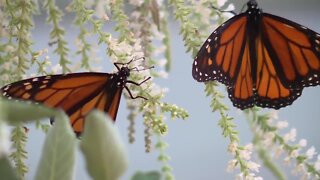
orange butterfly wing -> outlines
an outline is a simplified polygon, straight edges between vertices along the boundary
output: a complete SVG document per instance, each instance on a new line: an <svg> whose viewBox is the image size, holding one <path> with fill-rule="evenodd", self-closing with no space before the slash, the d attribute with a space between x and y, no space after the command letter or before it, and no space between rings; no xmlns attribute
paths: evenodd
<svg viewBox="0 0 320 180"><path fill-rule="evenodd" d="M302 88L308 86L313 86L320 85L320 34L317 33L307 28L289 20L270 14L264 13L262 21L263 27L263 36L267 50L270 54L271 59L275 67L284 86L292 88Z"/></svg>
<svg viewBox="0 0 320 180"><path fill-rule="evenodd" d="M217 80L222 83L228 85L233 85L236 80L239 69L240 64L239 63L244 50L246 40L245 40L247 17L243 14L241 14L232 18L216 29L209 37L203 45L199 51L197 55L193 64L193 68L192 72L193 76L197 81L202 82L213 80Z"/></svg>
<svg viewBox="0 0 320 180"><path fill-rule="evenodd" d="M255 1L248 1L248 10L244 13L235 16L219 27L211 34L198 53L193 64L193 76L197 81L202 82L213 80L217 80L227 86L229 97L235 106L241 109L246 109L255 105L277 109L284 107L290 104L300 96L304 87L309 86L315 86L320 84L320 35L313 31L293 22L280 17L264 13L259 9Z"/></svg>
<svg viewBox="0 0 320 180"><path fill-rule="evenodd" d="M61 108L69 115L72 126L75 132L79 135L83 130L84 122L85 124L84 118L88 113L90 111L95 108L104 111L110 115L112 119L116 119L117 112L121 97L121 93L123 88L115 86L115 82L111 80L112 74L102 73L72 73L74 74L59 75L45 76L27 79L7 85L2 88L3 95L12 98L24 100L29 100L47 105L48 107Z"/></svg>

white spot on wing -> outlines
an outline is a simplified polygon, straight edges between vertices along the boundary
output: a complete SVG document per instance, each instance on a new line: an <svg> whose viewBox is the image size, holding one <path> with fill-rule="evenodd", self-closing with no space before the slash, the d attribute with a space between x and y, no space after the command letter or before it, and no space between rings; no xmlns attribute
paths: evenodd
<svg viewBox="0 0 320 180"><path fill-rule="evenodd" d="M308 29L304 26L301 26L301 28L306 29Z"/></svg>
<svg viewBox="0 0 320 180"><path fill-rule="evenodd" d="M38 78L33 78L32 80L33 82L38 81Z"/></svg>

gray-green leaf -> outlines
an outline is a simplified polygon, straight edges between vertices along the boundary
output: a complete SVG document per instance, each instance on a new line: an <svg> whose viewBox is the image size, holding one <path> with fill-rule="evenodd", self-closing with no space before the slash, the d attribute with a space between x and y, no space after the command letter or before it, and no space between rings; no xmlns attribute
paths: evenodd
<svg viewBox="0 0 320 180"><path fill-rule="evenodd" d="M87 116L85 128L81 142L81 149L83 152L86 159L88 172L93 179L98 179L117 180L126 170L128 165L128 161L123 142L120 139L117 129L114 125L111 119L101 112L97 111L93 111Z"/></svg>
<svg viewBox="0 0 320 180"><path fill-rule="evenodd" d="M132 180L160 180L161 176L161 174L159 172L155 171L149 171L151 172L142 173L144 172L139 172L135 173L135 174L132 178Z"/></svg>
<svg viewBox="0 0 320 180"><path fill-rule="evenodd" d="M1 157L0 160L0 171L1 179L8 180L18 180L18 178L7 157Z"/></svg>
<svg viewBox="0 0 320 180"><path fill-rule="evenodd" d="M55 122L53 126L49 131L47 135L43 149L41 159L37 171L35 179L40 180L46 179L47 180L57 180L55 179L64 180L68 180L73 179L74 172L75 157L75 153L77 140L73 131L70 125L68 118L64 112L60 111L55 117Z"/></svg>
<svg viewBox="0 0 320 180"><path fill-rule="evenodd" d="M37 120L49 117L53 117L55 112L53 109L44 107L44 106L24 101L16 101L4 99L1 99L2 104L2 108L1 110L5 119L7 119L9 124L14 125L20 122L26 122L34 120Z"/></svg>

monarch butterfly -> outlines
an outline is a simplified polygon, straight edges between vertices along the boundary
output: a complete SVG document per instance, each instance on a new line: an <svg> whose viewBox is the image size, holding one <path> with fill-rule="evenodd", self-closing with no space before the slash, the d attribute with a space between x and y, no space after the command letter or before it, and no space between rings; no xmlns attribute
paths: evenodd
<svg viewBox="0 0 320 180"><path fill-rule="evenodd" d="M70 122L77 136L80 136L83 130L85 122L84 118L90 110L96 108L109 114L112 119L116 119L118 109L123 88L127 90L132 99L141 98L146 100L146 98L141 96L133 96L126 84L130 83L139 86L151 78L151 76L140 83L134 82L126 79L129 77L131 70L139 71L136 67L131 69L127 66L134 60L127 63L113 63L118 70L118 72L110 74L109 73L89 72L52 75L30 78L7 85L1 88L2 94L10 99L13 98L24 100L29 100L46 105L49 107L58 107L63 109L68 115L70 119Z"/></svg>
<svg viewBox="0 0 320 180"><path fill-rule="evenodd" d="M233 17L224 23L211 34L202 46L194 60L192 72L194 79L200 82L205 82L213 80L219 81L227 86L228 95L234 106L243 109L257 106L277 109L292 104L301 94L304 87L312 86L316 86L320 84L320 34L317 33L301 25L278 16L262 12L255 0L249 0L247 3L247 11Z"/></svg>

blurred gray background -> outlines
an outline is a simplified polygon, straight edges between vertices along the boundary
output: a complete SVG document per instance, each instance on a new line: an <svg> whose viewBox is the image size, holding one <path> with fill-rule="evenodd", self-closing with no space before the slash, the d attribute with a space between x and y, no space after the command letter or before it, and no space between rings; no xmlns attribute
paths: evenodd
<svg viewBox="0 0 320 180"><path fill-rule="evenodd" d="M165 101L170 103L174 103L186 109L189 113L190 117L186 121L180 120L173 121L167 120L169 129L169 133L162 138L171 145L166 149L166 153L171 156L170 164L173 168L173 172L177 180L190 180L199 179L203 180L216 179L233 179L238 172L232 173L226 173L227 162L233 158L227 151L229 140L224 138L221 130L218 126L219 114L211 112L210 106L210 99L205 97L204 90L204 84L196 82L192 77L191 71L193 60L190 54L186 54L182 39L179 35L179 24L174 21L170 21L170 29L172 45L172 70L168 78L157 82L163 86L169 88ZM319 132L320 122L320 87L311 87L304 90L302 96L295 101L292 105L282 109L279 112L279 118L289 122L289 127L282 132L284 133L290 132L290 128L296 128L298 133L297 140L304 138L308 140L308 147L314 146L319 152L320 146L320 136ZM138 117L136 132L136 142L133 144L128 144L127 132L128 122L125 118L128 114L124 100L122 99L119 109L116 125L119 129L123 140L126 142L127 150L129 154L130 162L128 171L122 179L128 179L137 171L160 170L161 164L157 161L158 151L155 150L147 154L144 150L144 139L142 122L142 118ZM307 0L303 1L299 0L273 0L263 1L258 1L260 7L266 12L286 18L306 26L320 33L320 0ZM33 179L36 167L41 154L44 137L43 133L35 129L31 127L30 135L27 146L29 156L27 163L30 167L27 179ZM235 118L234 122L236 123L242 145L248 144L252 139L252 135L249 129L246 119L241 115L237 109L231 106L230 100L226 97L225 101L231 108L229 115ZM36 22L36 26L33 36L35 40L34 49L41 49L46 46L49 40L48 33L50 30L50 26L44 23L46 16L44 12L42 15L35 18ZM70 44L73 44L78 31L75 26L70 26L72 19L66 17L62 24L66 28L67 32L66 37ZM79 151L77 155L76 179L90 179L86 172L82 155ZM102 60L103 70L109 72L114 68L105 54L102 47L99 55ZM283 157L277 161L286 173L287 179L299 179L299 177L292 176L289 168L283 166ZM262 167L260 173L256 173L266 179L274 179L271 173L266 169ZM236 8L235 12L239 12L242 7L247 1L245 0L232 0ZM53 59L58 57L52 55L53 47L49 51L49 56ZM254 160L261 163L258 159ZM220 90L224 90L223 86ZM256 157L256 153L252 156Z"/></svg>

